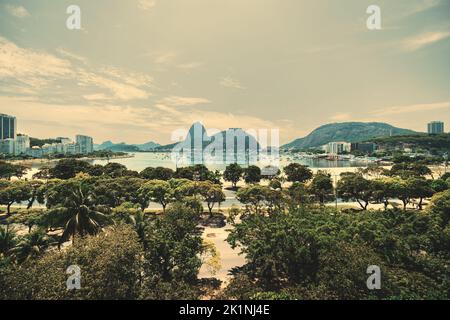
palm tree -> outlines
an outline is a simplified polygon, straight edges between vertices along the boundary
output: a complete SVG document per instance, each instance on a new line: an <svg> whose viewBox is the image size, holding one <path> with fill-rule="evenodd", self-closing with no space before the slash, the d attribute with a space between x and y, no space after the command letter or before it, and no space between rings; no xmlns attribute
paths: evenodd
<svg viewBox="0 0 450 320"><path fill-rule="evenodd" d="M145 233L147 226L147 222L144 211L140 211L131 216L130 214L130 219L133 226L140 240L143 244L144 248L146 248Z"/></svg>
<svg viewBox="0 0 450 320"><path fill-rule="evenodd" d="M89 188L87 188L81 183L68 185L66 191L67 192L62 203L50 210L50 214L53 215L53 224L64 227L64 231L60 239L58 246L72 237L72 243L74 243L76 235L82 236L96 234L101 230L103 222L107 220L107 217L102 213L96 210Z"/></svg>
<svg viewBox="0 0 450 320"><path fill-rule="evenodd" d="M11 251L15 256L18 262L21 263L25 261L39 256L47 249L50 244L49 238L45 232L41 229L37 229L21 238L21 239L18 243Z"/></svg>
<svg viewBox="0 0 450 320"><path fill-rule="evenodd" d="M7 225L5 226L0 226L0 255L5 255L5 256L9 254L12 248L16 245L17 241L17 237L15 231Z"/></svg>

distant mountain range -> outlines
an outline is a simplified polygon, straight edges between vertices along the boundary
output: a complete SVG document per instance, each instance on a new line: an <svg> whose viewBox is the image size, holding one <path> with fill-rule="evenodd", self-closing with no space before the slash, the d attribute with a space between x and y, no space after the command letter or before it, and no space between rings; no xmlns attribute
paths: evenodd
<svg viewBox="0 0 450 320"><path fill-rule="evenodd" d="M129 152L150 151L154 151L157 147L161 146L160 145L154 142L149 142L142 144L135 144L117 143L117 144L110 141L106 141L99 145L94 145L94 149L97 150L108 150L118 152Z"/></svg>
<svg viewBox="0 0 450 320"><path fill-rule="evenodd" d="M346 122L342 123L334 123L324 125L316 129L304 138L299 138L281 147L284 149L290 149L294 148L299 149L305 149L319 147L333 141L360 142L374 138L384 137L413 134L417 134L418 132L406 129L398 128L385 123L373 122Z"/></svg>
<svg viewBox="0 0 450 320"><path fill-rule="evenodd" d="M333 141L360 142L375 138L404 135L413 135L419 133L413 130L398 128L386 123L374 122L345 122L343 123L333 123L324 125L314 130L306 137L300 138L282 146L283 149L306 149L319 147ZM195 122L190 129L183 143L189 143L188 137L203 136L202 148L205 148L217 139L221 139L223 144L223 150L227 149L227 132L238 136L240 135L245 137L245 150L253 149L255 145L259 151L260 146L255 137L247 133L243 129L237 128L231 129L209 136L208 135L205 128L200 122ZM107 150L119 152L161 151L171 151L178 143L162 145L151 141L143 144L114 143L110 141L106 141L99 145L94 146L94 150ZM191 148L196 147L191 140Z"/></svg>

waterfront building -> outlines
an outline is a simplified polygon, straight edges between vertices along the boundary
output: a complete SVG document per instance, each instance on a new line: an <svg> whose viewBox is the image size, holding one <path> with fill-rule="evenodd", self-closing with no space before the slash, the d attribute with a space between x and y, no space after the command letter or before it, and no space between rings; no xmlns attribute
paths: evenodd
<svg viewBox="0 0 450 320"><path fill-rule="evenodd" d="M351 150L351 143L347 142L329 142L326 148L327 153L331 154L335 154L335 155L344 153L345 152L350 152Z"/></svg>
<svg viewBox="0 0 450 320"><path fill-rule="evenodd" d="M428 124L427 128L428 134L440 134L444 133L444 123L440 121L433 121L429 123Z"/></svg>
<svg viewBox="0 0 450 320"><path fill-rule="evenodd" d="M18 135L14 142L14 155L17 155L26 154L28 149L30 148L30 140L29 136L25 135Z"/></svg>
<svg viewBox="0 0 450 320"><path fill-rule="evenodd" d="M80 153L80 149L78 144L72 143L64 145L65 154L78 154Z"/></svg>
<svg viewBox="0 0 450 320"><path fill-rule="evenodd" d="M0 153L7 154L14 154L14 149L15 143L14 139L11 139L10 138L6 139L0 140Z"/></svg>
<svg viewBox="0 0 450 320"><path fill-rule="evenodd" d="M32 148L28 149L27 154L34 158L41 158L43 155L42 149L41 148L37 146L33 146Z"/></svg>
<svg viewBox="0 0 450 320"><path fill-rule="evenodd" d="M9 139L15 139L17 134L17 122L16 117L11 116L4 114L0 114L0 140Z"/></svg>
<svg viewBox="0 0 450 320"><path fill-rule="evenodd" d="M57 137L56 140L58 140L63 144L68 144L72 143L72 140L70 138L64 137Z"/></svg>
<svg viewBox="0 0 450 320"><path fill-rule="evenodd" d="M365 153L372 153L376 150L376 146L377 147L375 143L368 142L366 143L351 143L351 151L359 151Z"/></svg>
<svg viewBox="0 0 450 320"><path fill-rule="evenodd" d="M86 154L92 153L94 151L93 146L93 138L88 136L80 135L76 135L76 143L79 147L79 153Z"/></svg>

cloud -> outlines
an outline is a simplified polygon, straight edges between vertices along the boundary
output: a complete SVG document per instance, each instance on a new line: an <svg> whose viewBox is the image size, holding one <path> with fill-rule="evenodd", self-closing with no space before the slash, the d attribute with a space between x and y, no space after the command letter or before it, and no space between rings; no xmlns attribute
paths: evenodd
<svg viewBox="0 0 450 320"><path fill-rule="evenodd" d="M122 81L130 85L138 87L144 87L144 86L148 87L152 86L154 81L153 77L149 76L150 75L134 72L125 71L115 67L109 66L104 67L100 68L100 72L108 76L113 77Z"/></svg>
<svg viewBox="0 0 450 320"><path fill-rule="evenodd" d="M187 69L185 70L193 69L197 68L203 65L203 63L201 62L192 62L190 63L186 63L177 65L177 68L182 69Z"/></svg>
<svg viewBox="0 0 450 320"><path fill-rule="evenodd" d="M220 85L224 87L238 89L246 89L241 85L240 81L231 77L225 77L220 80Z"/></svg>
<svg viewBox="0 0 450 320"><path fill-rule="evenodd" d="M158 54L157 54L154 59L154 62L157 64L167 64L172 62L177 56L177 54L173 52L166 52Z"/></svg>
<svg viewBox="0 0 450 320"><path fill-rule="evenodd" d="M156 1L154 0L138 0L138 8L142 10L147 11L151 9L156 6Z"/></svg>
<svg viewBox="0 0 450 320"><path fill-rule="evenodd" d="M33 50L20 48L5 38L0 37L0 79L13 79L26 85L33 87L40 87L44 86L55 79L63 78L73 74L71 62L46 53Z"/></svg>
<svg viewBox="0 0 450 320"><path fill-rule="evenodd" d="M19 93L33 95L37 98L44 97L46 101L54 100L62 101L65 97L67 101L80 96L88 101L103 100L125 100L148 99L152 94L148 91L153 82L153 78L148 75L137 72L125 71L112 66L96 67L89 66L89 71L86 67L88 60L65 49L61 48L56 50L59 56L40 51L20 47L5 38L0 37L0 81L5 82L2 86L2 92L18 93L13 88L21 85L22 89ZM96 92L99 88L108 90L111 94L92 92L93 86Z"/></svg>
<svg viewBox="0 0 450 320"><path fill-rule="evenodd" d="M20 18L22 18L30 16L30 14L25 7L21 6L7 5L5 7L8 13L13 16Z"/></svg>
<svg viewBox="0 0 450 320"><path fill-rule="evenodd" d="M146 91L131 85L125 84L97 74L82 70L81 69L78 73L79 79L82 83L95 86L109 90L113 95L113 99L124 100L146 99L152 95Z"/></svg>
<svg viewBox="0 0 450 320"><path fill-rule="evenodd" d="M336 121L346 121L351 119L352 117L350 113L334 113L330 118L331 120Z"/></svg>
<svg viewBox="0 0 450 320"><path fill-rule="evenodd" d="M65 58L67 58L74 61L80 62L84 64L87 64L88 62L89 61L85 58L79 55L73 53L63 48L60 48L56 49L56 51L59 55Z"/></svg>
<svg viewBox="0 0 450 320"><path fill-rule="evenodd" d="M161 104L164 104L177 107L178 106L192 106L202 104L206 104L211 103L211 101L207 99L203 98L183 97L175 96L171 96L165 98L158 102Z"/></svg>
<svg viewBox="0 0 450 320"><path fill-rule="evenodd" d="M441 1L439 0L422 0L417 4L412 6L410 11L407 11L406 15L412 15L426 11L440 4Z"/></svg>
<svg viewBox="0 0 450 320"><path fill-rule="evenodd" d="M372 115L379 116L384 116L400 114L415 112L423 112L435 110L446 109L450 108L450 101L446 101L442 102L426 104L418 104L402 106L393 106L379 109L371 112Z"/></svg>
<svg viewBox="0 0 450 320"><path fill-rule="evenodd" d="M450 37L450 32L446 31L438 31L434 32L429 32L418 35L410 38L403 41L402 45L405 51L415 51L432 44L443 40Z"/></svg>

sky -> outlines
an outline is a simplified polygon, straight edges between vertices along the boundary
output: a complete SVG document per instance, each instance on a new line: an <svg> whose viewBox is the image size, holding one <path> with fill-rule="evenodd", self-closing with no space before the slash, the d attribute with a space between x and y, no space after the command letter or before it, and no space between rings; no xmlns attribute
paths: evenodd
<svg viewBox="0 0 450 320"><path fill-rule="evenodd" d="M26 1L0 0L0 112L17 116L19 133L42 138L84 134L92 136L97 144L110 139L115 142L140 143L154 141L163 144L171 142L172 131L189 128L194 121L200 121L209 129L235 128L279 130L281 144L287 143L326 123L353 121L375 121L424 132L428 121L441 120L450 125L450 0L149 0L42 0ZM81 8L81 30L70 30L66 27L67 7L74 4ZM369 5L378 5L381 10L381 30L369 30L366 24L369 14L365 12Z"/></svg>

